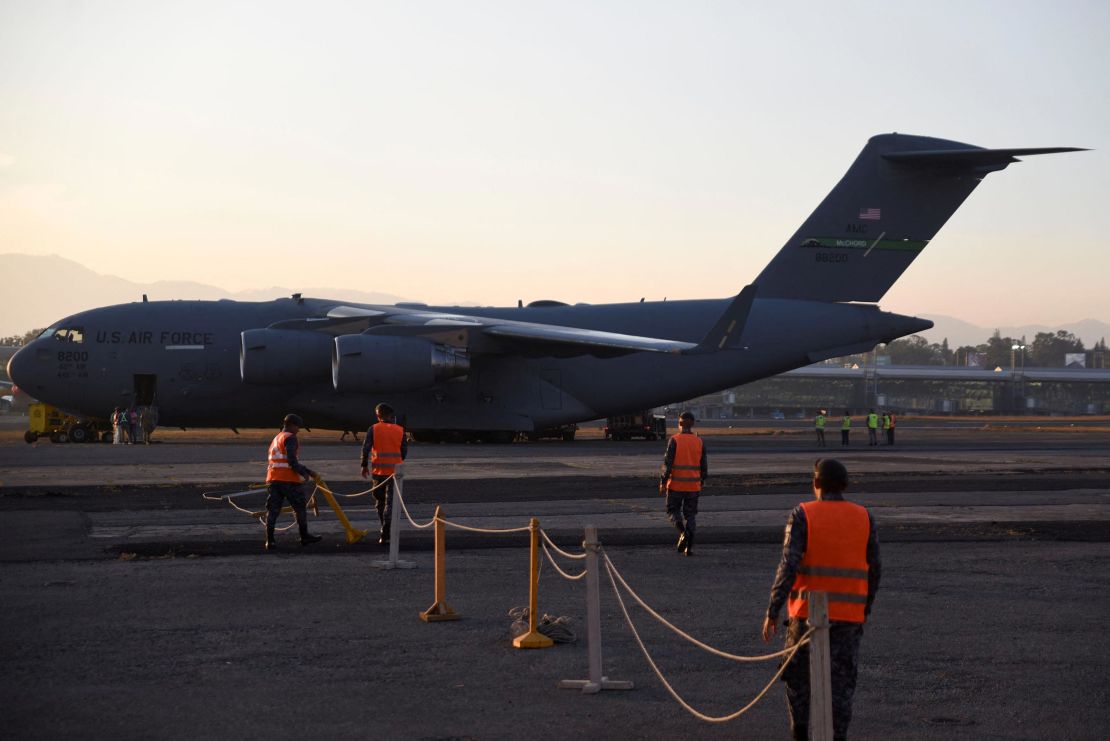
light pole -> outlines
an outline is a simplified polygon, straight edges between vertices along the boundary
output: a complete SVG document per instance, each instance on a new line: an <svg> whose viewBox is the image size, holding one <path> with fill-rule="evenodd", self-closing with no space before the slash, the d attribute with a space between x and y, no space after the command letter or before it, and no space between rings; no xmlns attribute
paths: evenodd
<svg viewBox="0 0 1110 741"><path fill-rule="evenodd" d="M1015 343L1011 347L1011 371L1012 393L1012 406L1016 411L1018 408L1018 379L1015 367L1015 357L1018 350L1021 350L1021 365L1022 377L1024 372L1024 351L1027 345Z"/></svg>

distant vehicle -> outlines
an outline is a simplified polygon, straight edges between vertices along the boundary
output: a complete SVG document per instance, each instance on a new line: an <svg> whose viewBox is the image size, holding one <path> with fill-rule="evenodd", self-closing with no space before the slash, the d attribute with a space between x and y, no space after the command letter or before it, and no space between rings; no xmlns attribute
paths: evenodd
<svg viewBox="0 0 1110 741"><path fill-rule="evenodd" d="M569 424L559 425L539 429L532 431L522 432L518 434L518 439L526 441L533 442L543 439L559 439L565 442L570 442L574 440L579 425L570 422Z"/></svg>
<svg viewBox="0 0 1110 741"><path fill-rule="evenodd" d="M9 413L12 409L14 405L14 397L11 395L5 395L0 398L0 413Z"/></svg>
<svg viewBox="0 0 1110 741"><path fill-rule="evenodd" d="M24 435L25 442L29 444L36 442L39 437L47 437L54 443L62 443L73 442L77 443L102 441L107 442L111 441L112 434L106 422L96 419L86 419L68 414L48 404L36 403L29 406L30 429Z"/></svg>
<svg viewBox="0 0 1110 741"><path fill-rule="evenodd" d="M775 410L770 413L770 418L774 420L785 420L785 414L780 410Z"/></svg>
<svg viewBox="0 0 1110 741"><path fill-rule="evenodd" d="M609 417L603 432L606 440L630 440L636 438L641 438L649 441L665 438L667 433L665 416L654 414L651 409L633 414Z"/></svg>

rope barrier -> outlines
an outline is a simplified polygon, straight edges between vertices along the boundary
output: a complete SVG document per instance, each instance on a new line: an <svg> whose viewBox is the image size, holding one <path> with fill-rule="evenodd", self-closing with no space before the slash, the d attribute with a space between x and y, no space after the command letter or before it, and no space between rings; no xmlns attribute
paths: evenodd
<svg viewBox="0 0 1110 741"><path fill-rule="evenodd" d="M487 529L468 526L453 522L445 519L444 521L445 525L466 531L491 534L526 532L530 530L529 526L515 528L497 529Z"/></svg>
<svg viewBox="0 0 1110 741"><path fill-rule="evenodd" d="M425 529L434 526L436 519L434 516L431 520L424 524L419 524L415 522L408 510L403 498L400 493L399 489L395 487L394 492L394 498L401 504L401 509L409 523L416 529Z"/></svg>
<svg viewBox="0 0 1110 741"><path fill-rule="evenodd" d="M540 534L544 541L561 556L568 559L577 560L587 559L587 553L575 554L570 553L558 547L551 539L541 527Z"/></svg>
<svg viewBox="0 0 1110 741"><path fill-rule="evenodd" d="M633 599L653 617L658 621L681 637L708 652L723 658L736 661L747 662L765 661L788 654L793 649L786 649L774 653L756 656L743 656L725 652L708 645L690 635L673 625L647 604L643 600L627 583L613 564L607 554L603 554L607 567Z"/></svg>
<svg viewBox="0 0 1110 741"><path fill-rule="evenodd" d="M395 474L392 474L382 481L375 484L368 489L351 494L340 494L333 491L333 495L348 498L354 498L364 496L387 484L395 478Z"/></svg>
<svg viewBox="0 0 1110 741"><path fill-rule="evenodd" d="M544 553L554 569L564 578L571 581L576 581L581 579L586 576L587 570L585 569L577 575L570 575L557 564L548 548L547 544L540 542Z"/></svg>
<svg viewBox="0 0 1110 741"><path fill-rule="evenodd" d="M784 661L770 681L756 696L752 701L738 711L724 716L710 716L700 712L687 703L667 681L652 658L634 625L619 589L614 574L615 568L606 556L606 570L622 612L636 641L650 666L668 693L688 712L698 719L713 723L721 723L733 720L741 716L762 699L780 677L797 651L809 642L814 629L807 631L799 642L789 649L789 657Z"/></svg>

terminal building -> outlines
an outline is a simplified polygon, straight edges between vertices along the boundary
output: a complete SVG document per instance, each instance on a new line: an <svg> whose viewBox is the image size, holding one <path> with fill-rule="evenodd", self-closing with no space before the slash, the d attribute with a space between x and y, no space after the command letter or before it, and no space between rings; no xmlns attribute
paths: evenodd
<svg viewBox="0 0 1110 741"><path fill-rule="evenodd" d="M835 416L847 409L883 408L903 414L1110 415L1110 369L1064 368L985 369L944 366L844 366L817 364L689 401L689 406L701 419L723 419L776 416L811 416L820 408Z"/></svg>

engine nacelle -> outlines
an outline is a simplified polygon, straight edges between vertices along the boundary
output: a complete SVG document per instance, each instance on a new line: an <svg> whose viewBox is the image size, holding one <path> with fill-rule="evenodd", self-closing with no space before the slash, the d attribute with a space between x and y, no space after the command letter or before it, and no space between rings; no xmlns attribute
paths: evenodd
<svg viewBox="0 0 1110 741"><path fill-rule="evenodd" d="M316 331L272 329L252 329L241 332L240 368L242 380L247 383L258 384L289 384L308 380L327 381L330 369L332 336Z"/></svg>
<svg viewBox="0 0 1110 741"><path fill-rule="evenodd" d="M332 380L337 392L402 392L428 387L445 380L466 375L469 371L469 357L465 351L416 337L402 337L367 334L339 336L335 338L332 354Z"/></svg>

